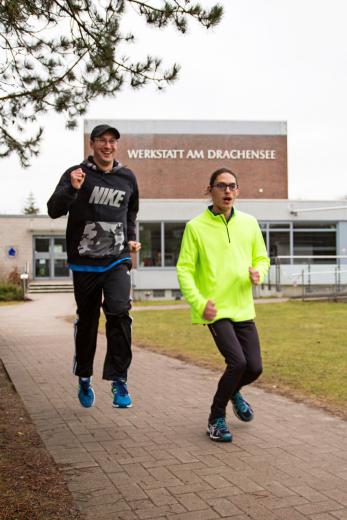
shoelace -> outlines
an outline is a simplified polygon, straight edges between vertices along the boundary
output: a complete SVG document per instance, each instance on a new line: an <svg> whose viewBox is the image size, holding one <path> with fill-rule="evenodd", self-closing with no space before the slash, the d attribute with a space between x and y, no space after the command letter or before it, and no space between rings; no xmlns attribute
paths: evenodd
<svg viewBox="0 0 347 520"><path fill-rule="evenodd" d="M244 413L248 411L248 407L246 403L239 393L234 396L234 400L236 405L240 410L240 411Z"/></svg>
<svg viewBox="0 0 347 520"><path fill-rule="evenodd" d="M87 381L82 381L80 384L82 391L85 395L88 395L90 386L90 383Z"/></svg>
<svg viewBox="0 0 347 520"><path fill-rule="evenodd" d="M127 388L126 383L125 383L121 381L118 381L114 383L114 386L119 394L122 396L128 395L128 391Z"/></svg>
<svg viewBox="0 0 347 520"><path fill-rule="evenodd" d="M224 418L218 418L216 421L215 425L216 429L222 430L223 431L228 429Z"/></svg>

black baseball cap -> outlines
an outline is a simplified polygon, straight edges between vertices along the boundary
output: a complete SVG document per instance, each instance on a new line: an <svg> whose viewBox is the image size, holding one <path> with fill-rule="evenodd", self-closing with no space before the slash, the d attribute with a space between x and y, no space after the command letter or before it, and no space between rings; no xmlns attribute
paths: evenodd
<svg viewBox="0 0 347 520"><path fill-rule="evenodd" d="M118 139L120 138L120 134L118 130L115 128L107 124L103 124L95 127L92 131L90 135L90 139L93 140L97 137L99 137L106 132L110 132L114 134L117 140Z"/></svg>

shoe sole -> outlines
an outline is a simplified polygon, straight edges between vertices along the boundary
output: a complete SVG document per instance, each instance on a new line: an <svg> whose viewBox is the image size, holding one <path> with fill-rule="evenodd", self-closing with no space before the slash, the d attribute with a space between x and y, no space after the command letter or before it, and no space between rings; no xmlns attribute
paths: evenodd
<svg viewBox="0 0 347 520"><path fill-rule="evenodd" d="M233 405L233 412L234 414L240 421L245 422L249 422L253 420L254 416L254 413L252 409L252 414L249 418L245 418L239 415L239 413L235 409Z"/></svg>
<svg viewBox="0 0 347 520"><path fill-rule="evenodd" d="M222 439L218 437L214 437L209 431L206 431L206 435L208 435L212 441L217 442L232 442L232 435L231 437L226 439Z"/></svg>
<svg viewBox="0 0 347 520"><path fill-rule="evenodd" d="M133 405L132 401L129 405L124 406L116 404L113 401L112 406L112 407L117 408L131 408ZM112 396L114 397L113 391L111 389Z"/></svg>

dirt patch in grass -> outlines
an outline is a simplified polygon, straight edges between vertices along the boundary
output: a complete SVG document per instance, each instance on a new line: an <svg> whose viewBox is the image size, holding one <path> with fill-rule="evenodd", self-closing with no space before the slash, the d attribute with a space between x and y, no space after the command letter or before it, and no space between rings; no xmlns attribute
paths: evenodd
<svg viewBox="0 0 347 520"><path fill-rule="evenodd" d="M74 503L61 472L45 448L38 434L8 376L1 361L0 362L0 488L0 520L81 520L82 518Z"/></svg>

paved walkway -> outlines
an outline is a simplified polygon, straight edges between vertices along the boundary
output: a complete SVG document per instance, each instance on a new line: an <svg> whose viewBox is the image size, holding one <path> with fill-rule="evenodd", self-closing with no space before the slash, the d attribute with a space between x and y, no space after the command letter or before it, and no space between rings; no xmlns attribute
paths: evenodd
<svg viewBox="0 0 347 520"><path fill-rule="evenodd" d="M232 444L218 444L211 442L204 432L209 405L217 380L216 373L136 348L129 382L135 405L129 410L112 409L109 384L100 379L105 339L100 335L94 382L97 403L91 410L83 409L76 399L76 379L70 373L73 344L71 325L61 318L74 312L73 296L69 294L36 295L34 302L13 306L0 307L0 355L44 442L56 462L61 466L71 491L86 520L138 520L144 519L205 520L222 518L236 520L347 520L347 423L323 412L272 394L267 394L255 387L250 387L245 393L256 409L256 419L250 424L243 424L230 415L234 440Z"/></svg>

